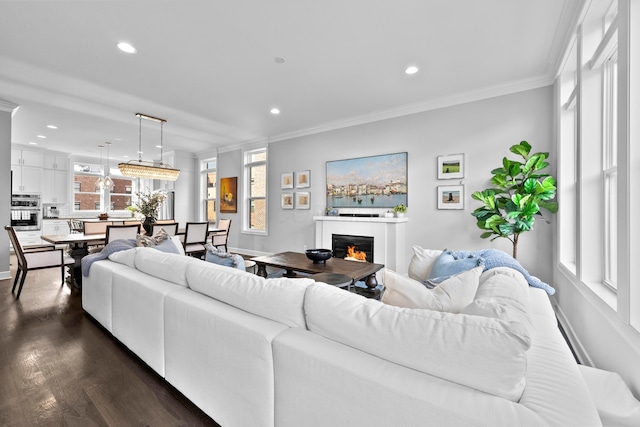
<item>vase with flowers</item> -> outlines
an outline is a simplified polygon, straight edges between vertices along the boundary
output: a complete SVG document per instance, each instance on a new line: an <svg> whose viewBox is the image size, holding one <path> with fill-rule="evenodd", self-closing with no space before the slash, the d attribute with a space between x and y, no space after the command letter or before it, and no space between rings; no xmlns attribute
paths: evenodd
<svg viewBox="0 0 640 427"><path fill-rule="evenodd" d="M166 193L159 191L153 191L146 189L147 190L136 193L137 201L127 208L129 210L138 217L144 218L143 227L147 233L150 233L152 225L157 219L159 209L166 198Z"/></svg>

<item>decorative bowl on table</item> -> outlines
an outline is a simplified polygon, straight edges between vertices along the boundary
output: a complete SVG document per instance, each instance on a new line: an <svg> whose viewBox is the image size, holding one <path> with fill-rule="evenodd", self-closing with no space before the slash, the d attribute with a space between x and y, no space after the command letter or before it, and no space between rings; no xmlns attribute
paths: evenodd
<svg viewBox="0 0 640 427"><path fill-rule="evenodd" d="M312 260L314 264L318 264L325 263L327 259L331 258L333 254L332 250L326 249L310 249L306 251L306 255L308 259Z"/></svg>

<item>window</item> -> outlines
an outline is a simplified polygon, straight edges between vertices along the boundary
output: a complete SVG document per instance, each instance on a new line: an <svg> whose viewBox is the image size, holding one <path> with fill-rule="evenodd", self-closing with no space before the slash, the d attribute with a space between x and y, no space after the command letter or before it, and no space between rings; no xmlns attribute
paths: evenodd
<svg viewBox="0 0 640 427"><path fill-rule="evenodd" d="M204 199L204 212L206 220L213 223L217 221L216 209L217 209L216 203L217 191L217 164L216 159L210 159L204 161L202 165L202 169L205 192Z"/></svg>
<svg viewBox="0 0 640 427"><path fill-rule="evenodd" d="M617 51L603 64L603 96L604 100L603 117L604 128L602 149L603 149L603 196L604 218L604 253L603 280L605 284L617 290L617 208L618 204L617 193L618 189L617 176L617 158L618 154L617 131Z"/></svg>
<svg viewBox="0 0 640 427"><path fill-rule="evenodd" d="M95 183L101 175L101 166L87 163L74 163L74 211L92 211L101 210L102 195L100 190L96 188Z"/></svg>
<svg viewBox="0 0 640 427"><path fill-rule="evenodd" d="M246 232L267 233L267 148L263 148L246 151L244 156L245 168L244 178L246 191L245 206L245 211L243 225L243 230Z"/></svg>
<svg viewBox="0 0 640 427"><path fill-rule="evenodd" d="M119 169L115 169L111 169L110 174L114 185L109 193L109 210L116 211L120 211L124 210L131 205L132 199L133 179L120 175Z"/></svg>

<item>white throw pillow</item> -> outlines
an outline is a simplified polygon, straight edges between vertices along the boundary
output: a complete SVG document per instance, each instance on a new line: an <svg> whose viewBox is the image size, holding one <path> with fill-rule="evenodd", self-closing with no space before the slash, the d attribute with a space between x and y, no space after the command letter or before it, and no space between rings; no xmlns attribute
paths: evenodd
<svg viewBox="0 0 640 427"><path fill-rule="evenodd" d="M382 298L382 302L399 307L427 309L454 313L458 313L465 307L473 302L478 286L480 276L483 270L483 265L452 276L442 282L432 290L429 289L420 282L387 269L383 270L383 280L385 291Z"/></svg>
<svg viewBox="0 0 640 427"><path fill-rule="evenodd" d="M177 248L179 252L179 254L184 256L186 255L184 249L184 248L179 235L175 235L170 237L171 240Z"/></svg>
<svg viewBox="0 0 640 427"><path fill-rule="evenodd" d="M132 268L135 268L135 256L137 248L133 248L127 250L115 252L108 256L109 260L122 264L126 265Z"/></svg>
<svg viewBox="0 0 640 427"><path fill-rule="evenodd" d="M412 258L411 258L408 270L408 274L410 278L420 281L427 279L431 271L431 269L435 261L442 252L442 250L425 249L417 245L413 245L414 254Z"/></svg>
<svg viewBox="0 0 640 427"><path fill-rule="evenodd" d="M178 254L162 252L152 248L142 247L138 247L136 253L135 261L136 269L152 276L177 284L187 287L188 286L186 277L188 269L195 263L201 261L191 257L182 256Z"/></svg>

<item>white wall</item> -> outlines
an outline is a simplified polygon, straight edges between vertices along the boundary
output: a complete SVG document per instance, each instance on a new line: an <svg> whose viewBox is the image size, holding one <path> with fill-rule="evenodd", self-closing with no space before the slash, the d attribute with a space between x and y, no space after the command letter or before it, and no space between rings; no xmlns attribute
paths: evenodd
<svg viewBox="0 0 640 427"><path fill-rule="evenodd" d="M536 151L552 151L552 87L537 89L465 104L273 143L269 147L269 180L268 189L269 211L269 236L240 235L239 213L237 220L238 226L231 234L230 245L235 248L259 252L302 251L305 245L310 248L314 246L315 232L313 216L325 210L324 190L326 161L406 151L408 155L408 194L407 261L411 255L411 245L416 244L430 248L444 248L474 250L490 247L496 247L511 253L511 243L501 238L493 243L479 237L481 233L470 213L480 205L469 197L471 193L489 187L490 171L501 165L502 156L512 157L508 147L523 140L528 140ZM436 210L436 186L458 184L459 180L437 180L436 165L437 155L465 153L465 210ZM552 227L543 221L537 221L535 231L521 235L518 259L525 267L546 282L552 279ZM281 210L280 205L280 173L311 170L311 210ZM219 154L219 176L242 176L240 150ZM555 159L551 158L553 167L550 172L555 173Z"/></svg>
<svg viewBox="0 0 640 427"><path fill-rule="evenodd" d="M0 100L0 198L1 226L10 225L11 177L11 114L16 105ZM10 262L9 239L6 231L3 228L0 232L0 279L6 279L10 277Z"/></svg>

